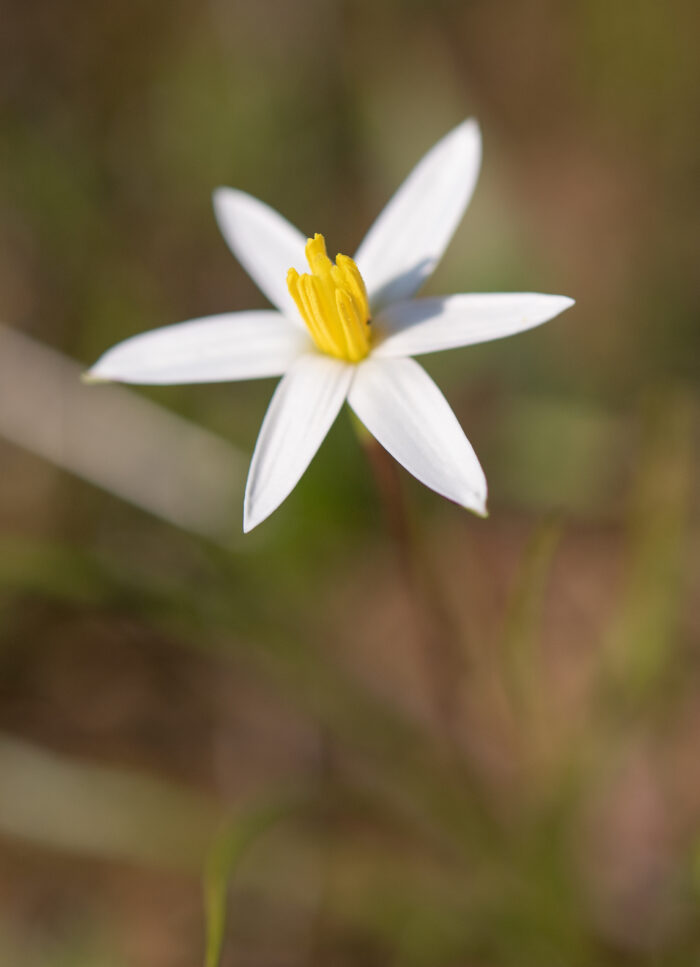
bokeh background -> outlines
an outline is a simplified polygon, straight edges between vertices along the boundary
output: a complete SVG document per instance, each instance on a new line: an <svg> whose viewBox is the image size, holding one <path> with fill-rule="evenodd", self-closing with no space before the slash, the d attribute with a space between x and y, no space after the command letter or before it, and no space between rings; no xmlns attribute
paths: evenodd
<svg viewBox="0 0 700 967"><path fill-rule="evenodd" d="M86 0L3 0L0 51L0 962L17 967L182 967L207 962L241 966L619 967L700 963L700 665L697 490L700 174L700 13L692 0L500 0L230 0L91 3ZM551 324L516 338L427 358L481 458L491 487L490 520L479 521L400 475L391 485L410 510L410 548L382 512L369 465L344 412L299 487L274 517L245 539L240 532L242 483L273 382L138 391L81 386L77 374L111 344L145 329L210 313L265 304L217 234L210 190L227 183L265 199L306 231L325 233L331 250L350 252L402 178L437 138L470 114L480 119L485 165L474 200L428 292L537 290L572 295L578 304Z"/></svg>

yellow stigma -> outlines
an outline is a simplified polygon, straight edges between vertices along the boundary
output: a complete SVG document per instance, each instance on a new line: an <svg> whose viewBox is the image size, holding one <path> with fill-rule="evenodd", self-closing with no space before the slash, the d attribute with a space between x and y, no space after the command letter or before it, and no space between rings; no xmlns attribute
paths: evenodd
<svg viewBox="0 0 700 967"><path fill-rule="evenodd" d="M368 299L363 279L354 261L346 255L337 254L335 264L328 258L324 236L318 233L306 243L305 252L311 274L300 274L292 267L287 272L287 287L318 348L323 352L351 362L357 362L368 355L370 344L370 317Z"/></svg>

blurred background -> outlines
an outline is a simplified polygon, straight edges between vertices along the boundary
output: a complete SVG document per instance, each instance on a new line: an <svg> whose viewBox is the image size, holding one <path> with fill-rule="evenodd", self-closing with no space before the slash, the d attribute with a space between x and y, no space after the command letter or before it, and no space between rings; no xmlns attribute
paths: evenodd
<svg viewBox="0 0 700 967"><path fill-rule="evenodd" d="M0 962L15 967L177 967L201 963L260 967L517 967L700 964L700 635L697 473L700 175L698 6L689 1L356 0L154 0L102 5L80 0L3 0L0 44ZM470 114L483 126L484 164L474 200L427 291L542 291L574 296L578 305L547 326L515 338L426 358L480 457L491 485L490 520L480 521L398 474L411 521L410 546L398 543L380 508L372 473L344 411L301 483L279 511L248 537L240 533L246 467L274 382L134 390L80 385L79 373L116 341L161 324L265 303L223 243L211 213L210 192L222 183L259 195L307 233L324 232L331 251L353 252L371 221L412 166L439 137Z"/></svg>

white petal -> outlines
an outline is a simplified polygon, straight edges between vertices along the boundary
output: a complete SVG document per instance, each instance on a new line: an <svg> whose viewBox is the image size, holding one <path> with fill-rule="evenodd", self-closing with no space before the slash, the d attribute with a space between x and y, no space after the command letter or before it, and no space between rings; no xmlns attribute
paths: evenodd
<svg viewBox="0 0 700 967"><path fill-rule="evenodd" d="M346 397L355 368L333 357L317 354L309 354L298 359L278 386L271 400L258 437L249 472L244 505L244 531L248 532L276 509L293 489L303 474L334 421Z"/></svg>
<svg viewBox="0 0 700 967"><path fill-rule="evenodd" d="M290 324L286 318L274 311L246 311L212 316L164 327L141 334L126 340L106 352L87 374L87 380L105 380L145 384L177 384L224 381L276 376L286 371L294 360L310 347L310 339Z"/></svg>
<svg viewBox="0 0 700 967"><path fill-rule="evenodd" d="M512 335L542 324L574 304L574 300L564 296L527 293L502 294L460 294L444 297L422 299L397 303L384 310L374 321L378 332L389 332L376 349L374 355L388 357L415 355L479 343Z"/></svg>
<svg viewBox="0 0 700 967"><path fill-rule="evenodd" d="M414 294L432 272L445 250L461 218L474 190L481 162L481 137L477 123L471 120L463 123L439 141L417 165L378 217L358 249L355 258L365 281L373 310L407 298Z"/></svg>
<svg viewBox="0 0 700 967"><path fill-rule="evenodd" d="M222 234L235 256L268 299L284 314L303 325L296 307L288 292L286 279L288 268L293 267L301 273L308 270L304 251L306 240L303 234L272 208L255 198L243 192L227 188L219 188L212 194L216 218Z"/></svg>
<svg viewBox="0 0 700 967"><path fill-rule="evenodd" d="M436 385L420 365L411 359L370 359L359 365L347 400L362 422L391 455L425 485L448 498L482 515L486 513L486 480L477 458L449 405Z"/></svg>

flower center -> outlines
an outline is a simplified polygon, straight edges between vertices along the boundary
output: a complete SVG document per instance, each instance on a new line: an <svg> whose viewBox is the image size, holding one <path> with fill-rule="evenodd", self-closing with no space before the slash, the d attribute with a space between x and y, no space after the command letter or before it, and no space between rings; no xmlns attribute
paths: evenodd
<svg viewBox="0 0 700 967"><path fill-rule="evenodd" d="M371 334L369 304L363 279L354 261L346 255L337 254L335 264L328 258L324 236L318 233L306 242L305 253L311 272L300 275L293 267L287 272L287 286L316 345L323 352L355 363L366 357L369 351Z"/></svg>

